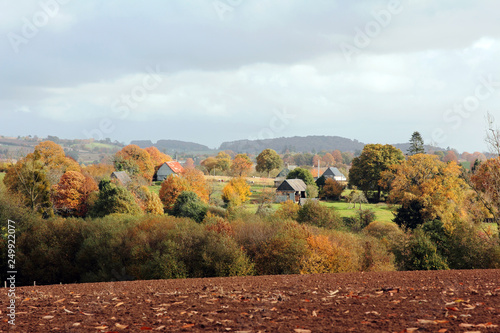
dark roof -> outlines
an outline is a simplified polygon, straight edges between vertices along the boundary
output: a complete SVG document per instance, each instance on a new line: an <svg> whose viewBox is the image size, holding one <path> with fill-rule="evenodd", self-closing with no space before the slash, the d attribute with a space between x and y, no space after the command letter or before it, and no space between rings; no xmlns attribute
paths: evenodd
<svg viewBox="0 0 500 333"><path fill-rule="evenodd" d="M125 186L132 181L129 175L124 171L116 171L111 174L111 178L116 178L121 184Z"/></svg>
<svg viewBox="0 0 500 333"><path fill-rule="evenodd" d="M306 185L302 179L286 179L278 186L277 191L297 191L299 192L306 191Z"/></svg>
<svg viewBox="0 0 500 333"><path fill-rule="evenodd" d="M280 171L280 173L275 177L278 178L287 178L285 177L289 174L290 170L291 169L285 168Z"/></svg>
<svg viewBox="0 0 500 333"><path fill-rule="evenodd" d="M345 177L337 168L333 167L329 167L323 174L322 176L334 176L341 177L345 178Z"/></svg>

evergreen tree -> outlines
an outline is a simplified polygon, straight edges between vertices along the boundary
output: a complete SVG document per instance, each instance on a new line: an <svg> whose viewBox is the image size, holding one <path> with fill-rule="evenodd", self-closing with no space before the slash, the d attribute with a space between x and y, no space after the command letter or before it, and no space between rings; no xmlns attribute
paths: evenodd
<svg viewBox="0 0 500 333"><path fill-rule="evenodd" d="M422 138L420 133L416 130L412 135L410 141L410 146L408 150L409 155L414 155L418 154L425 153L424 142Z"/></svg>

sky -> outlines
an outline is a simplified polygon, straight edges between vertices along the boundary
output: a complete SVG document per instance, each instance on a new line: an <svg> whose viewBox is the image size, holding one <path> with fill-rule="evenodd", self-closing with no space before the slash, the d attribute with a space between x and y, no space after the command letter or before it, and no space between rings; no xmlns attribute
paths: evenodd
<svg viewBox="0 0 500 333"><path fill-rule="evenodd" d="M107 138L120 141L173 139L200 143L216 149L223 141L311 135L335 135L370 143L407 143L414 131L420 131L425 143L467 151L486 151L485 137L487 112L500 119L500 0L389 0L314 0L143 0L84 0L0 0L0 136L52 135L70 139Z"/></svg>

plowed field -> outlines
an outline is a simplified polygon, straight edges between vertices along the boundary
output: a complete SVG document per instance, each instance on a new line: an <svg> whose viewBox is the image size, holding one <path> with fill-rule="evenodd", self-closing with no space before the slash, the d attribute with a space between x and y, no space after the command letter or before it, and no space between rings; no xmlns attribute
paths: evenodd
<svg viewBox="0 0 500 333"><path fill-rule="evenodd" d="M149 331L172 332L500 332L500 270L472 270L468 271L435 271L331 274L164 280L42 286L17 288L15 327L7 323L8 289L3 289L1 301L0 330L20 332L135 332Z"/></svg>

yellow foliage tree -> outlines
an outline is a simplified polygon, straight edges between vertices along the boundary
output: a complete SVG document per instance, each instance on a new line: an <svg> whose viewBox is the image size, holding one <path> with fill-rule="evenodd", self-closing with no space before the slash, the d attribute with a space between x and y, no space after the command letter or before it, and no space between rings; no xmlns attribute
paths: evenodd
<svg viewBox="0 0 500 333"><path fill-rule="evenodd" d="M234 178L223 188L222 199L231 205L237 206L247 201L251 193L250 187L244 178L238 177L239 178Z"/></svg>
<svg viewBox="0 0 500 333"><path fill-rule="evenodd" d="M170 175L166 180L162 182L160 193L160 198L166 210L171 210L180 194L185 191L193 191L203 202L207 203L209 199L209 187L202 172L196 169L187 169L185 172L178 176L174 175Z"/></svg>
<svg viewBox="0 0 500 333"><path fill-rule="evenodd" d="M122 168L126 169L130 166L125 167L126 163L130 163L138 169L133 171L143 177L147 181L151 181L154 174L154 165L148 152L136 145L127 145L115 154L115 167L121 170ZM131 170L124 170L127 171Z"/></svg>
<svg viewBox="0 0 500 333"><path fill-rule="evenodd" d="M445 163L440 161L436 155L418 154L409 157L404 163L391 166L390 169L382 173L380 185L390 190L389 200L394 203L408 204L413 200L420 201L423 206L422 214L425 220L432 220L438 218L442 220L444 224L449 226L455 219L466 217L467 213L464 209L464 203L467 197L468 185L460 178L461 172L461 168L457 163L453 162Z"/></svg>
<svg viewBox="0 0 500 333"><path fill-rule="evenodd" d="M307 254L301 259L301 268L300 273L303 274L326 273L333 273L351 271L354 266L348 251L338 245L331 242L327 236L321 235L313 235L307 238L308 250Z"/></svg>

